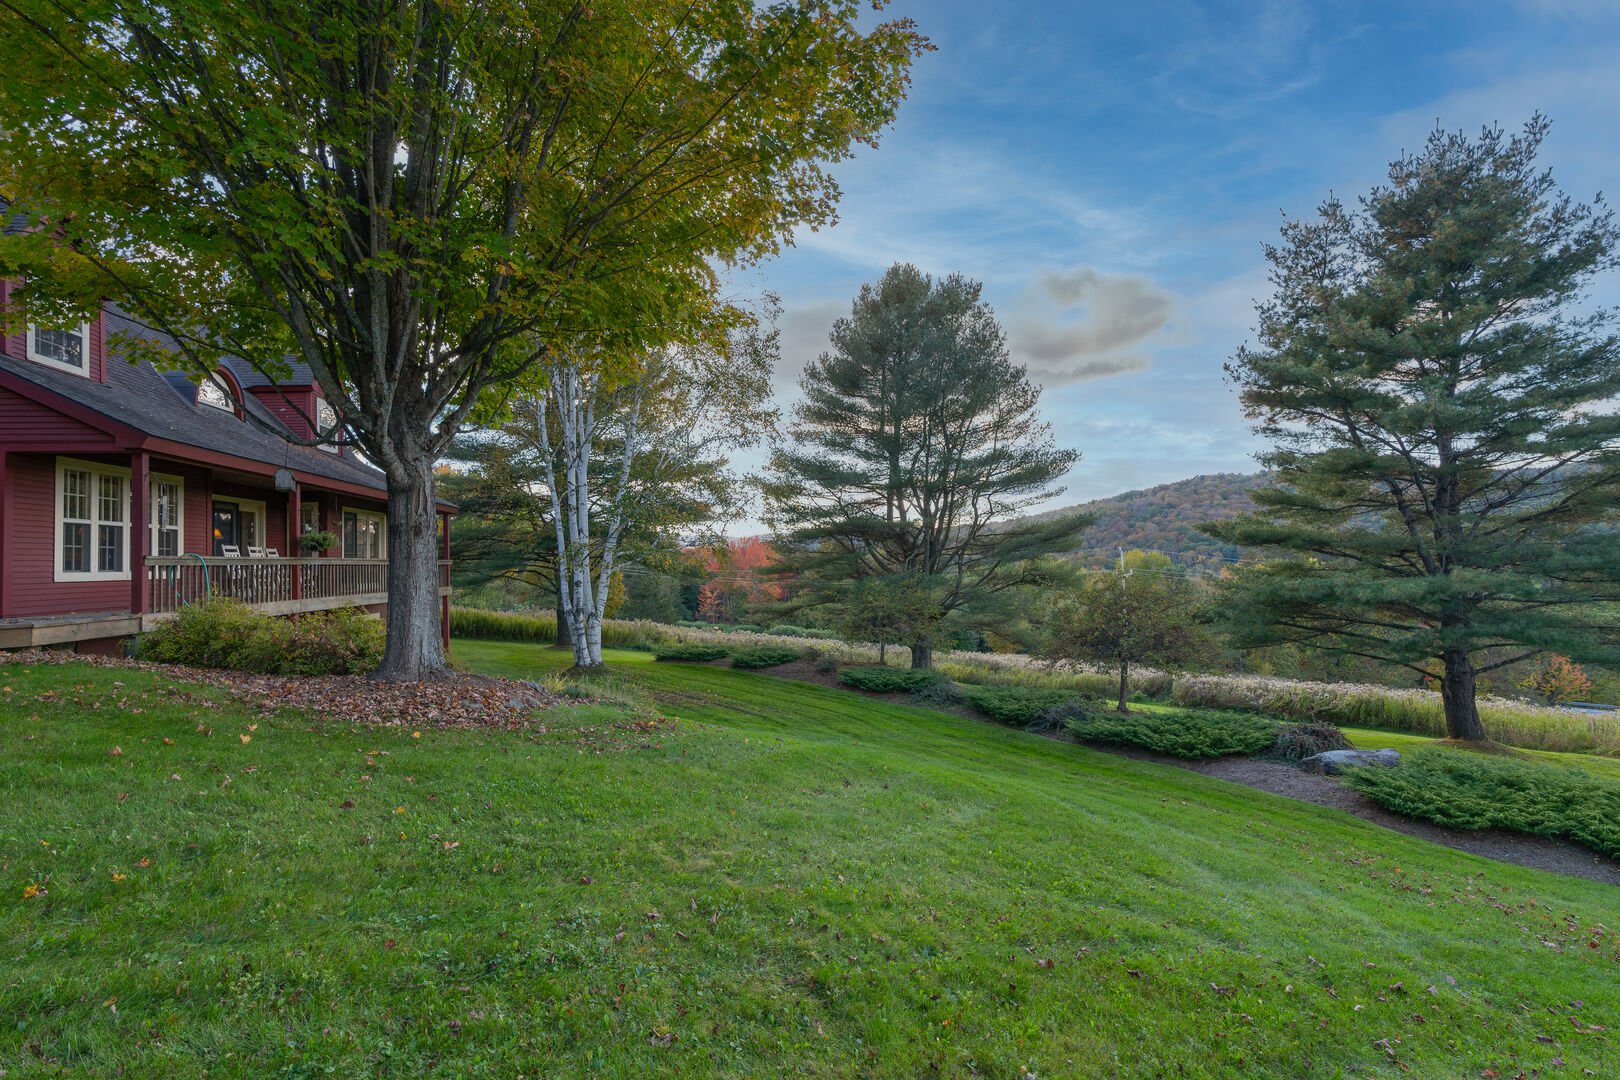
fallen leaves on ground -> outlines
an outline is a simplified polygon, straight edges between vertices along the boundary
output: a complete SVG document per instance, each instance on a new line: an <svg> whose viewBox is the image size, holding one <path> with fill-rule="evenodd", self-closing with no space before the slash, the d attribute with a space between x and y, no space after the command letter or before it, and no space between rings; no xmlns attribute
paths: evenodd
<svg viewBox="0 0 1620 1080"><path fill-rule="evenodd" d="M284 707L303 710L325 721L413 729L413 737L419 737L420 729L481 728L545 730L533 714L557 703L560 697L540 686L522 681L456 672L439 681L420 683L383 683L361 676L275 676L147 663L122 658L91 656L56 651L34 650L7 654L4 662L22 665L89 664L100 667L138 670L221 689L266 715ZM40 701L64 700L55 690L36 695ZM113 686L116 696L129 698L122 683ZM245 732L238 737L245 746L252 738ZM115 746L110 756L121 756L123 751ZM90 708L90 703L80 700L73 703ZM199 723L198 732L207 733L206 725Z"/></svg>

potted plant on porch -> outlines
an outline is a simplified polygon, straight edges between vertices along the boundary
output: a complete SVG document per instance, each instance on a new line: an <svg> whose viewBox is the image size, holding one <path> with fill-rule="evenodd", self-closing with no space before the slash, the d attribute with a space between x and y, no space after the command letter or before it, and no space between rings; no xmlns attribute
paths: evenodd
<svg viewBox="0 0 1620 1080"><path fill-rule="evenodd" d="M313 557L335 546L339 540L333 532L322 530L311 530L302 534L299 539L299 548L306 557Z"/></svg>

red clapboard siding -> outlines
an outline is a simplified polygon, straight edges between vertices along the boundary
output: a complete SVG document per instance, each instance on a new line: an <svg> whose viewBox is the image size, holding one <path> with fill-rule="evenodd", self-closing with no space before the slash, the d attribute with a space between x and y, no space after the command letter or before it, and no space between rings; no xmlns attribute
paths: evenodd
<svg viewBox="0 0 1620 1080"><path fill-rule="evenodd" d="M0 388L0 444L19 445L42 442L73 442L85 445L87 451L93 451L97 445L111 445L111 437L99 430L4 388Z"/></svg>
<svg viewBox="0 0 1620 1080"><path fill-rule="evenodd" d="M312 437L313 429L307 418L312 417L315 405L313 390L303 387L278 388L271 386L255 386L249 391L290 430L300 437L307 438Z"/></svg>
<svg viewBox="0 0 1620 1080"><path fill-rule="evenodd" d="M12 455L8 461L8 485L13 496L3 571L8 577L6 616L49 615L130 610L130 583L126 580L55 582L55 457Z"/></svg>

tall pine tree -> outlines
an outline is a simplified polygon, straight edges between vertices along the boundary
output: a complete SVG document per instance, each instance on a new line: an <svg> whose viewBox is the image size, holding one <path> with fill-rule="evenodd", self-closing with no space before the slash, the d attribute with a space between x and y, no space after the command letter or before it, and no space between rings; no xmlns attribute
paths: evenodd
<svg viewBox="0 0 1620 1080"><path fill-rule="evenodd" d="M767 519L776 527L784 570L793 575L793 607L845 609L858 595L857 584L877 577L921 594L906 610L913 667L929 668L942 625L954 615L985 614L997 595L1047 578L1039 556L1069 547L1086 519L1071 516L1044 521L1014 521L1022 511L1061 492L1056 483L1079 456L1057 446L1037 411L1040 390L1009 357L1004 334L977 283L957 275L936 280L910 265L894 265L876 285L863 286L848 317L834 325L830 351L808 366L801 382L805 399L794 409L791 445L776 452L766 487ZM935 613L919 624L917 612Z"/></svg>
<svg viewBox="0 0 1620 1080"><path fill-rule="evenodd" d="M1330 198L1311 221L1287 221L1279 245L1266 247L1276 296L1259 307L1259 348L1242 348L1228 367L1256 429L1274 444L1260 460L1275 473L1277 485L1256 495L1260 514L1206 528L1222 540L1294 553L1241 575L1225 610L1227 624L1243 644L1299 643L1400 664L1439 678L1449 735L1466 741L1486 738L1476 705L1477 677L1546 650L1592 661L1620 656L1620 630L1604 603L1620 596L1620 535L1608 524L1620 493L1620 342L1608 331L1610 313L1582 309L1592 277L1615 266L1616 228L1605 205L1575 203L1535 161L1549 125L1538 115L1516 136L1488 128L1477 139L1436 131L1421 150L1392 162L1387 181L1350 207Z"/></svg>

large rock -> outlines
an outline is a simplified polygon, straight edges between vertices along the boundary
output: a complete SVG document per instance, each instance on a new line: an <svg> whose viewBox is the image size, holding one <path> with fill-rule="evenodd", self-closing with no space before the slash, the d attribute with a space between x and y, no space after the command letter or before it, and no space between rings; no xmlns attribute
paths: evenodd
<svg viewBox="0 0 1620 1080"><path fill-rule="evenodd" d="M1309 772L1330 775L1338 775L1348 768L1364 766L1394 767L1400 764L1401 756L1395 749L1368 750L1327 750L1326 751L1300 761L1299 768Z"/></svg>

